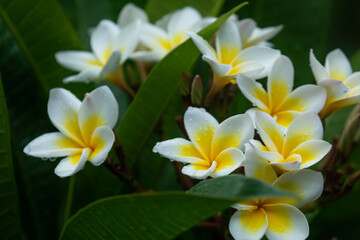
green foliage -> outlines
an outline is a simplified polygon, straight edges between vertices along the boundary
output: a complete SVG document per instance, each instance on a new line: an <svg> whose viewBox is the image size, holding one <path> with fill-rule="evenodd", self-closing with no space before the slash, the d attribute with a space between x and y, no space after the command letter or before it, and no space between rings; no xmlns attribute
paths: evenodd
<svg viewBox="0 0 360 240"><path fill-rule="evenodd" d="M233 203L261 197L274 197L289 196L287 193L276 189L260 181L242 176L238 175L232 175L201 182L187 193L175 192L150 193L125 195L101 200L90 205L84 208L72 217L65 226L60 239L98 239L102 238L107 239L171 239L209 217L227 208Z"/></svg>
<svg viewBox="0 0 360 240"><path fill-rule="evenodd" d="M0 220L0 230L2 234L2 239L22 239L22 232L20 224L20 214L18 202L17 187L15 182L11 150L10 137L10 130L7 110L3 88L2 83L0 77L0 194Z"/></svg>

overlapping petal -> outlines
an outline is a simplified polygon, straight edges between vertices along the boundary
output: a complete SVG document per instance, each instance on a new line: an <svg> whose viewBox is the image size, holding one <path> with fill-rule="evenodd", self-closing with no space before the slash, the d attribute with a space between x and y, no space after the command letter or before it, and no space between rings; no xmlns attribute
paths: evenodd
<svg viewBox="0 0 360 240"><path fill-rule="evenodd" d="M217 164L214 160L209 167L209 164L204 165L200 164L191 164L187 165L182 168L182 173L196 179L205 179L211 175L212 175L216 167L216 163Z"/></svg>
<svg viewBox="0 0 360 240"><path fill-rule="evenodd" d="M81 170L84 166L89 156L90 152L91 151L87 148L82 149L82 153L74 155L70 155L70 156L61 160L55 169L55 174L59 176L60 177L67 177L72 175Z"/></svg>
<svg viewBox="0 0 360 240"><path fill-rule="evenodd" d="M339 49L335 49L326 56L325 63L325 67L328 71L331 79L336 79L341 81L345 81L347 77L351 75L352 71L351 65L344 53Z"/></svg>
<svg viewBox="0 0 360 240"><path fill-rule="evenodd" d="M92 151L88 159L93 165L98 166L102 164L105 161L108 154L112 147L115 140L115 136L111 128L107 126L100 126L96 128L91 137L90 146L92 149Z"/></svg>
<svg viewBox="0 0 360 240"><path fill-rule="evenodd" d="M301 162L302 160L301 168L306 168L313 165L319 161L329 152L331 148L331 144L325 141L317 139L311 139L307 141L302 143L295 148L290 154L290 156L293 154L297 154L301 156Z"/></svg>
<svg viewBox="0 0 360 240"><path fill-rule="evenodd" d="M92 66L82 71L78 74L71 76L68 77L63 80L64 83L75 82L83 82L87 83L95 81L97 81L102 70L102 67L98 66Z"/></svg>
<svg viewBox="0 0 360 240"><path fill-rule="evenodd" d="M239 87L239 88L246 98L247 98L254 104L259 108L263 110L269 111L268 106L269 106L268 101L268 96L266 92L260 83L257 82L242 74L238 74L236 78L237 83Z"/></svg>
<svg viewBox="0 0 360 240"><path fill-rule="evenodd" d="M228 148L223 151L215 158L214 162L216 162L216 165L215 170L212 175L212 177L218 177L227 175L234 171L236 169L240 167L243 162L245 158L244 155L240 149L231 147L233 148Z"/></svg>

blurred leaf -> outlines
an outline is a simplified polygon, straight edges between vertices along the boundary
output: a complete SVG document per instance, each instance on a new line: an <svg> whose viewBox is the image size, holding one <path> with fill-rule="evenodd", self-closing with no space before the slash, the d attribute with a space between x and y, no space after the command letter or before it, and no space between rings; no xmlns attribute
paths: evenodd
<svg viewBox="0 0 360 240"><path fill-rule="evenodd" d="M154 21L159 19L165 15L173 11L184 7L189 6L196 8L203 16L214 16L218 15L222 7L224 0L211 0L203 1L181 0L182 1L174 0L169 0L165 1L159 0L148 0L145 9L149 17L150 21L154 22Z"/></svg>
<svg viewBox="0 0 360 240"><path fill-rule="evenodd" d="M172 192L133 194L105 199L96 202L82 209L68 221L64 228L60 239L75 239L79 240L104 239L172 239L178 235L211 216L229 207L232 203L266 196L279 197L287 194L269 185L257 180L238 175L233 175L201 182L201 183L194 187L195 190L190 193ZM212 191L222 189L215 197Z"/></svg>
<svg viewBox="0 0 360 240"><path fill-rule="evenodd" d="M182 72L187 72L195 62L200 53L190 39L185 42L176 48L158 63L150 73L146 80L140 88L135 98L124 117L117 131L121 143L124 149L125 154L130 165L133 164L136 158L140 152L174 93L178 90L180 76ZM226 20L232 14L239 10L245 4L241 4L204 29L199 34L208 40Z"/></svg>
<svg viewBox="0 0 360 240"><path fill-rule="evenodd" d="M0 77L0 194L0 225L1 239L22 239L22 232L20 224L20 219L19 204L18 200L16 184L14 176L13 161L11 151L10 134L10 130L7 110L2 82Z"/></svg>
<svg viewBox="0 0 360 240"><path fill-rule="evenodd" d="M0 0L0 13L5 23L27 59L40 83L43 90L47 95L51 88L63 86L62 79L69 75L69 71L62 68L56 61L54 55L57 52L63 50L75 50L81 48L80 42L69 21L58 2L54 0ZM71 84L67 87L74 91L79 91L83 92L84 84Z"/></svg>

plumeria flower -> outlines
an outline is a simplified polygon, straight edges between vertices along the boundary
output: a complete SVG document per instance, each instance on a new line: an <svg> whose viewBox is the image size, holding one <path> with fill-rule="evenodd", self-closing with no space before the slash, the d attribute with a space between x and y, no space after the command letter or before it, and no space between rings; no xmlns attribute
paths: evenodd
<svg viewBox="0 0 360 240"><path fill-rule="evenodd" d="M256 110L260 110L266 112L276 119L278 124L285 128L289 126L293 119L302 113L309 112L318 113L324 106L326 99L326 90L320 86L314 85L303 85L292 91L294 80L294 69L290 59L285 56L280 56L275 62L271 69L267 82L267 93L259 82L258 83L244 75L240 74L237 77L237 83L241 91L247 99L253 103L257 108L249 109L248 113L253 117Z"/></svg>
<svg viewBox="0 0 360 240"><path fill-rule="evenodd" d="M295 118L290 124L284 136L282 129L278 123L268 114L261 111L257 111L255 117L256 128L264 145L260 141L254 140L250 140L250 142L256 149L259 155L268 160L273 167L280 172L301 168L306 168L312 166L323 158L331 149L331 144L323 140L321 140L323 136L323 129L321 121L319 117L316 113L305 113Z"/></svg>
<svg viewBox="0 0 360 240"><path fill-rule="evenodd" d="M120 27L120 29L124 28L132 23L138 21L136 20L140 20L142 24L143 23L149 22L148 16L144 10L138 7L132 3L127 3L122 9L118 17L118 18L117 22Z"/></svg>
<svg viewBox="0 0 360 240"><path fill-rule="evenodd" d="M251 46L259 45L263 45L267 46L272 45L266 41L272 38L276 35L282 30L283 26L281 25L274 27L258 28L256 23L253 19L249 18L235 22L239 31L242 43L242 48L244 49Z"/></svg>
<svg viewBox="0 0 360 240"><path fill-rule="evenodd" d="M281 240L285 239L298 240L302 240L307 238L309 234L309 226L305 216L298 208L317 199L321 195L323 188L323 178L321 173L312 170L306 169L297 170L285 173L278 178L274 171L267 161L259 156L253 150L246 148L245 175L251 177L259 179L281 189L287 190L295 194L296 199L282 198L271 199L263 198L239 203L233 206L239 210L230 218L229 228L231 235L237 240L254 240L261 239L264 235L270 240Z"/></svg>
<svg viewBox="0 0 360 240"><path fill-rule="evenodd" d="M173 139L157 143L153 151L171 160L189 164L182 168L183 173L191 177L199 179L204 179L210 176L217 177L227 175L231 173L241 165L244 159L244 155L242 151L246 142L253 137L254 133L253 125L250 117L245 114L242 114L231 117L219 124L215 118L204 110L204 109L189 107L185 113L184 118L185 129L191 141L180 138Z"/></svg>
<svg viewBox="0 0 360 240"><path fill-rule="evenodd" d="M236 74L241 73L249 77L258 79L264 77L268 74L269 70L277 57L280 56L280 51L263 46L255 46L244 49L239 32L238 32L237 27L233 21L228 20L224 24L217 32L215 41L216 49L215 51L210 44L197 34L189 32L188 33L202 54L203 54L202 59L210 65L214 73L213 91L217 92L221 88L232 81L234 82Z"/></svg>
<svg viewBox="0 0 360 240"><path fill-rule="evenodd" d="M149 50L143 51L138 51L132 54L132 59L144 61L155 62L159 61L173 49L189 38L185 31L197 31L204 27L216 19L214 18L202 18L200 13L195 9L191 7L186 7L165 16L153 25L149 23L142 24L140 38L141 44Z"/></svg>
<svg viewBox="0 0 360 240"><path fill-rule="evenodd" d="M24 149L25 153L31 156L47 159L57 157L65 157L60 162L55 169L55 173L61 177L71 176L83 168L88 159L93 165L97 166L103 163L107 157L108 153L111 149L115 139L112 129L116 124L118 117L118 104L111 90L105 85L94 90L86 96L82 102L75 97L71 92L61 88L51 89L48 104L48 111L49 117L54 126L60 131L58 132L46 133L30 142Z"/></svg>
<svg viewBox="0 0 360 240"><path fill-rule="evenodd" d="M120 29L118 25L108 20L102 20L94 30L91 35L91 47L93 52L79 51L64 51L56 53L56 60L64 67L81 73L68 77L64 79L64 82L88 82L102 80L107 80L122 86L124 79L120 76L121 64L125 62L137 46L138 44L138 37L140 29L140 20L127 24L124 28Z"/></svg>
<svg viewBox="0 0 360 240"><path fill-rule="evenodd" d="M360 72L352 72L352 68L349 61L343 52L339 49L335 49L326 56L325 67L321 65L321 64L315 57L312 50L310 52L310 65L315 78L318 85L325 87L327 91L327 98L325 106L320 114L322 118L324 118L343 107L358 103L360 102Z"/></svg>

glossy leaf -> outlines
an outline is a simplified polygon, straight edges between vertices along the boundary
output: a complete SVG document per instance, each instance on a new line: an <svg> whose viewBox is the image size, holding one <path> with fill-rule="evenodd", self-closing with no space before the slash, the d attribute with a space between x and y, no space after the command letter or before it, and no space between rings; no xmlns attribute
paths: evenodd
<svg viewBox="0 0 360 240"><path fill-rule="evenodd" d="M18 198L16 184L14 176L13 161L11 152L10 133L9 123L7 110L3 88L2 83L0 78L0 194L0 225L1 239L22 239L22 231L20 225L20 215Z"/></svg>
<svg viewBox="0 0 360 240"><path fill-rule="evenodd" d="M151 72L139 90L135 98L124 117L117 131L121 143L124 149L129 164L133 164L135 160L151 133L174 93L176 92L179 86L180 73L189 71L192 66L200 54L193 43L190 39L185 42L176 48L157 64ZM208 40L226 20L232 14L238 11L245 4L241 4L222 16L216 21L201 31L199 34Z"/></svg>
<svg viewBox="0 0 360 240"><path fill-rule="evenodd" d="M290 196L282 191L275 189L271 186L254 179L246 178L244 176L234 175L201 182L188 193L176 192L148 193L127 195L100 200L82 209L68 221L64 228L60 239L64 240L73 239L81 240L104 239L154 239L159 240L164 239L172 239L181 233L189 229L198 223L219 212L229 207L234 202L247 200L265 196L269 197ZM223 189L215 195L211 193L214 190L219 190Z"/></svg>

